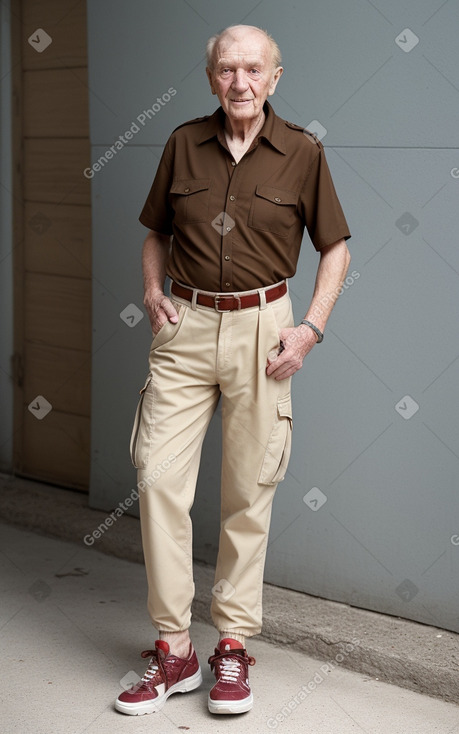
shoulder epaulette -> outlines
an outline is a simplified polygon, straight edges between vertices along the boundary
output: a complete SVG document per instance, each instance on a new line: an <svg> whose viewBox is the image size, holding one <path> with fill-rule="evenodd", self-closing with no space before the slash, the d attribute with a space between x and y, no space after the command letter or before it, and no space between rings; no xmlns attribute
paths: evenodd
<svg viewBox="0 0 459 734"><path fill-rule="evenodd" d="M303 132L305 131L305 128L301 126L291 122L287 121L285 121L285 124L292 129L297 130Z"/></svg>
<svg viewBox="0 0 459 734"><path fill-rule="evenodd" d="M294 130L300 131L313 143L317 145L320 141L315 134L304 127L288 121L285 121L285 124L290 128Z"/></svg>
<svg viewBox="0 0 459 734"><path fill-rule="evenodd" d="M181 124L175 128L173 132L185 126L201 122L206 120L209 119L209 115L208 115L201 117L192 119Z"/></svg>
<svg viewBox="0 0 459 734"><path fill-rule="evenodd" d="M317 145L318 143L319 145L320 141L316 134L312 132L305 128L304 127L303 133L304 131L305 136L313 143Z"/></svg>

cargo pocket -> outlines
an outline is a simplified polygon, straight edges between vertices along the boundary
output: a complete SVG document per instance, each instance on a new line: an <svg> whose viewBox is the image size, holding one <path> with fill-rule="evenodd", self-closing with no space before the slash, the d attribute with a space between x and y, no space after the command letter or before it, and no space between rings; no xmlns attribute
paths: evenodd
<svg viewBox="0 0 459 734"><path fill-rule="evenodd" d="M271 485L276 484L284 479L290 457L292 436L292 418L291 397L290 394L277 399L277 410L274 424L271 431L258 480L259 483Z"/></svg>
<svg viewBox="0 0 459 734"><path fill-rule="evenodd" d="M137 407L130 442L130 455L133 466L138 469L145 469L149 459L151 440L151 435L153 427L152 407L153 399L151 388L152 375L149 374L144 386L140 391L140 396Z"/></svg>

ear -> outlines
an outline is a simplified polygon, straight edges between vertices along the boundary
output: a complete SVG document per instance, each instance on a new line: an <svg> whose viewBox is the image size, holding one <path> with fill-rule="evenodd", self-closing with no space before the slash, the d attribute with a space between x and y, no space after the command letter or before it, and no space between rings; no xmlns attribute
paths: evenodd
<svg viewBox="0 0 459 734"><path fill-rule="evenodd" d="M275 91L278 82L283 72L283 67L277 67L273 73L272 80L269 88L268 95L269 96L273 95Z"/></svg>
<svg viewBox="0 0 459 734"><path fill-rule="evenodd" d="M210 85L212 94L215 95L216 93L216 91L213 84L213 76L211 71L207 66L206 68L206 72Z"/></svg>

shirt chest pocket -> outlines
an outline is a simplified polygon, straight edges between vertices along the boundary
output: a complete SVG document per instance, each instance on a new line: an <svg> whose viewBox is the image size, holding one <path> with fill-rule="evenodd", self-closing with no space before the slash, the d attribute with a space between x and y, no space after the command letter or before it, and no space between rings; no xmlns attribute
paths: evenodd
<svg viewBox="0 0 459 734"><path fill-rule="evenodd" d="M281 189L263 185L258 185L254 196L249 214L248 225L255 229L269 232L281 237L287 237L290 229L295 222L297 216L296 207L298 196L296 192L289 190Z"/></svg>
<svg viewBox="0 0 459 734"><path fill-rule="evenodd" d="M204 222L209 220L210 179L182 179L173 181L170 191L171 203L175 213L174 217L177 224Z"/></svg>

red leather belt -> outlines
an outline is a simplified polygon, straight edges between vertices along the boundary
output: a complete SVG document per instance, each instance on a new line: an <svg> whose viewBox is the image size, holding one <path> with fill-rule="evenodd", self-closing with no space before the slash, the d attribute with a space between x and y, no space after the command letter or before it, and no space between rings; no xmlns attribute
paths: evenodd
<svg viewBox="0 0 459 734"><path fill-rule="evenodd" d="M211 295L203 293L198 291L196 303L200 305L212 308L219 312L223 312L243 309L260 305L260 296L258 292L253 293L246 295L241 295L218 293ZM265 290L266 304L278 299L287 293L287 284L285 280L282 283L276 286ZM177 283L173 281L171 287L171 293L187 301L192 302L193 290Z"/></svg>

